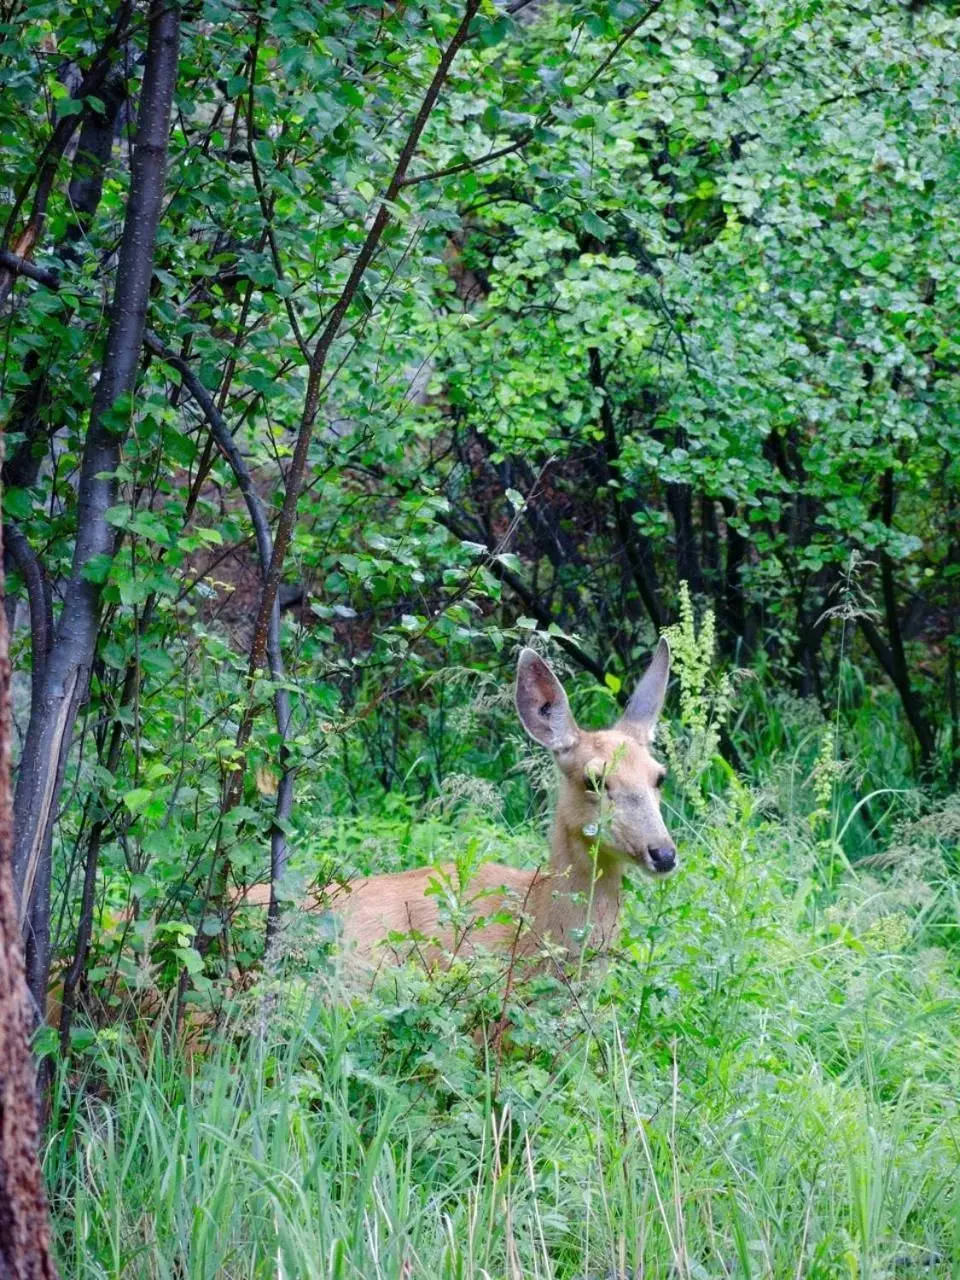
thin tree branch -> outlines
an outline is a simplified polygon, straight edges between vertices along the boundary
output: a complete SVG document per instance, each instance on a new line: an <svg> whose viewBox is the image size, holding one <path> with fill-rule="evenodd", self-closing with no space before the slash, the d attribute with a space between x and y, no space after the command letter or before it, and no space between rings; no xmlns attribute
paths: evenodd
<svg viewBox="0 0 960 1280"><path fill-rule="evenodd" d="M485 155L422 174L408 176L403 180L402 187L408 187L429 181L437 180L475 169L520 150L534 138L534 130L528 130L513 142L495 150L489 151Z"/></svg>
<svg viewBox="0 0 960 1280"><path fill-rule="evenodd" d="M324 373L329 352L392 217L390 206L399 193L411 161L455 57L467 39L470 25L482 0L467 0L463 17L453 37L441 57L409 132L372 224L339 297L314 348L300 425L289 472L273 550L261 597L251 648L248 675L251 690L265 653L270 617L273 610L286 553L292 534L313 430L320 403ZM242 751L249 739L255 706L251 695L238 731L237 746ZM243 770L237 769L228 781L224 799L224 810L231 808L240 794Z"/></svg>
<svg viewBox="0 0 960 1280"><path fill-rule="evenodd" d="M26 586L29 605L32 665L31 675L32 699L39 698L53 635L52 601L49 583L41 563L22 530L12 521L6 521L3 530L3 542Z"/></svg>
<svg viewBox="0 0 960 1280"><path fill-rule="evenodd" d="M94 823L88 840L77 932L72 960L64 975L59 1024L59 1037L62 1056L68 1056L73 1015L76 1008L78 987L85 968L92 932L96 878L104 832L109 824L109 818L100 814ZM140 669L138 661L132 660L128 662L118 706L118 712L131 704L140 679ZM115 776L119 764L123 735L123 724L118 715L113 724L106 760L106 771ZM140 619L141 625L145 624L152 610L152 599Z"/></svg>
<svg viewBox="0 0 960 1280"><path fill-rule="evenodd" d="M451 176L475 169L523 149L534 139L537 129L543 129L556 121L555 109L549 108L533 128L528 129L512 142L478 157L425 173L404 178L400 186L406 187ZM661 8L665 0L655 0L635 22L627 27L609 52L601 61L584 83L576 89L571 97L576 98L586 92L616 57L622 48L643 24ZM533 0L515 0L507 9L507 13L512 14L527 6Z"/></svg>
<svg viewBox="0 0 960 1280"><path fill-rule="evenodd" d="M210 434L233 472L249 513L254 528L262 575L265 580L271 559L273 546L268 519L245 462L229 429L213 399L186 361L167 347L157 335L148 330L143 343L149 351L177 370L185 387L204 415ZM281 773L275 808L275 819L271 833L271 898L268 916L268 942L272 936L279 914L278 888L287 868L287 849L284 825L292 813L295 771L286 767L281 746ZM269 622L266 651L271 678L276 684L274 695L275 714L278 732L283 744L289 732L291 713L289 691L281 685L285 679L280 634L280 599L275 596Z"/></svg>
<svg viewBox="0 0 960 1280"><path fill-rule="evenodd" d="M261 24L258 20L253 45L250 54L250 71L246 101L247 144L250 166L272 259L278 282L283 281L283 268L273 224L272 210L269 205L255 149L254 95L261 28ZM284 293L283 301L294 338L305 361L310 362L311 354L308 343L303 334L292 298Z"/></svg>
<svg viewBox="0 0 960 1280"><path fill-rule="evenodd" d="M19 189L8 214L0 242L5 250L9 247L20 214L34 181L36 186L32 208L26 225L13 246L16 257L24 257L29 254L41 236L46 214L46 207L60 161L83 117L84 113L61 117L41 153L34 171ZM124 40L133 8L132 0L123 0L118 8L113 28L103 45L94 57L74 96L74 100L81 100L99 91L109 71L114 55ZM0 304L8 297L15 274L26 274L22 269L16 273L5 264L0 273Z"/></svg>
<svg viewBox="0 0 960 1280"><path fill-rule="evenodd" d="M0 249L0 265L14 275L20 275L55 291L60 288L60 280L57 272L36 266L26 258L6 249Z"/></svg>

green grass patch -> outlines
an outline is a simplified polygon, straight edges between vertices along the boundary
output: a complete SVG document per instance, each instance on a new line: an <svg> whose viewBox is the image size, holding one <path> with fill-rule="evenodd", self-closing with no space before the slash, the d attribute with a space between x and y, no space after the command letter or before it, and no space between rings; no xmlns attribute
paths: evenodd
<svg viewBox="0 0 960 1280"><path fill-rule="evenodd" d="M159 1032L144 1051L122 1027L102 1031L61 1087L61 1117L45 1152L63 1274L85 1280L101 1277L558 1277L920 1277L960 1275L960 991L955 952L941 944L957 921L946 818L905 828L886 866L843 873L824 886L824 843L807 822L787 820L765 796L735 786L698 816L675 814L683 869L664 886L638 881L628 892L622 950L605 969L589 969L582 984L531 978L507 1002L512 1031L501 1053L481 1049L475 1029L503 1012L504 973L494 964L462 965L430 981L413 969L396 973L372 995L337 998L326 966L306 962L296 933L288 938L278 974L192 1064L170 1051ZM481 855L530 861L542 844L529 829L508 833L464 815L395 835L412 859L453 857L472 839ZM362 850L372 832L360 826L335 837Z"/></svg>

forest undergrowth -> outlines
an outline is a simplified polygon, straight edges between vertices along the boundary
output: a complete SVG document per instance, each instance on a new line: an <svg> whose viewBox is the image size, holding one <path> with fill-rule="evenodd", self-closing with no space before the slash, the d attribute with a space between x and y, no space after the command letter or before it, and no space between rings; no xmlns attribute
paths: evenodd
<svg viewBox="0 0 960 1280"><path fill-rule="evenodd" d="M681 852L681 870L666 883L630 882L620 948L608 965L588 964L580 975L530 976L508 987L503 962L458 962L429 978L415 964L386 976L373 993L345 993L328 956L329 920L292 913L267 976L231 1006L216 1034L189 1056L172 1048L169 1024L141 1036L125 1021L98 1030L59 1081L60 1123L51 1131L44 1156L64 1274L86 1277L590 1277L923 1277L960 1275L959 1115L960 1043L956 854L960 804L872 782L856 750L857 733L875 769L884 761L884 717L851 713L832 727L797 699L766 700L762 717L748 711L757 691L741 686L733 732L749 778L698 754L716 726L717 688L684 700L681 654L681 712L661 750L681 762L701 759L699 779L674 785L664 807ZM444 803L308 821L300 861L367 869L453 860L461 872L486 859L532 865L544 856L543 824L489 812L498 792L457 781ZM889 768L896 756L896 721L890 718ZM490 1034L506 1014L506 1037Z"/></svg>

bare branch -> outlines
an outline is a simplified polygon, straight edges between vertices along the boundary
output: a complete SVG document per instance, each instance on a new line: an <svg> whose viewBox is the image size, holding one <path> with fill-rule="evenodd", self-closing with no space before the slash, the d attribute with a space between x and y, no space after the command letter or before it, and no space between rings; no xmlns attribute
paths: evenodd
<svg viewBox="0 0 960 1280"><path fill-rule="evenodd" d="M437 180L475 169L520 150L534 138L534 131L530 129L513 142L479 157L425 173L406 177L401 186L407 187L430 181Z"/></svg>

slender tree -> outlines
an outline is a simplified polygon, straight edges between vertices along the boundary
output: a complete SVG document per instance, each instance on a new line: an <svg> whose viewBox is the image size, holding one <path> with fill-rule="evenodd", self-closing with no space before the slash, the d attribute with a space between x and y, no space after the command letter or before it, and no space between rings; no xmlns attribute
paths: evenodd
<svg viewBox="0 0 960 1280"><path fill-rule="evenodd" d="M130 415L124 404L136 384L164 185L173 95L176 82L180 32L179 5L156 0L150 6L145 66L131 172L131 186L119 256L109 332L85 442L79 483L77 532L72 570L38 696L33 699L14 803L13 868L25 933L28 985L39 1011L43 1006L50 961L50 903L52 827L78 707L86 694L97 641L101 587L87 571L92 561L113 554L116 534L106 515L118 498L116 473Z"/></svg>

